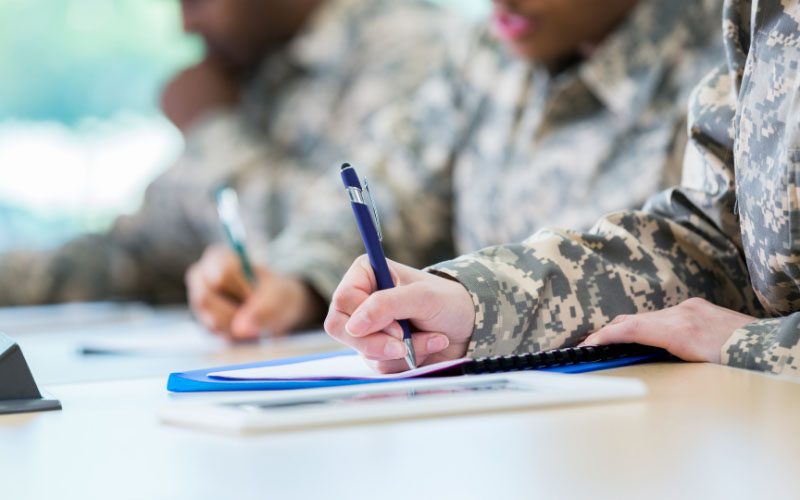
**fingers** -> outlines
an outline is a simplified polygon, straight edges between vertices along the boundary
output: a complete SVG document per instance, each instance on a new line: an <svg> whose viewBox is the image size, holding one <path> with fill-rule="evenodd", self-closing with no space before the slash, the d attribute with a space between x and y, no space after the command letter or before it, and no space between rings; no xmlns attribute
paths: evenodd
<svg viewBox="0 0 800 500"><path fill-rule="evenodd" d="M664 348L676 356L687 361L701 361L720 362L722 347L735 330L752 321L752 317L715 305L701 298L690 298L678 305L666 309L628 316L617 317L608 325L588 337L581 345L594 344L627 343L632 342Z"/></svg>
<svg viewBox="0 0 800 500"><path fill-rule="evenodd" d="M205 328L214 333L222 335L227 337L231 336L231 324L237 310L237 305L223 297L217 296L209 296L206 309L201 311L199 309L196 315L197 319Z"/></svg>
<svg viewBox="0 0 800 500"><path fill-rule="evenodd" d="M604 327L587 337L580 345L604 345L616 343L636 343L639 336L639 328L641 325L641 319L634 316L619 315Z"/></svg>
<svg viewBox="0 0 800 500"><path fill-rule="evenodd" d="M205 294L212 294L225 295L236 301L242 301L250 294L251 290L242 271L237 257L231 252L226 249L216 246L212 246L205 251L202 258L190 267L186 275L186 283L190 298L203 300Z"/></svg>
<svg viewBox="0 0 800 500"><path fill-rule="evenodd" d="M207 249L200 260L189 268L185 279L189 304L195 316L201 324L211 331L216 333L232 336L232 321L241 302L245 300L251 292L250 287L243 274L237 258L233 253L223 247L213 246Z"/></svg>
<svg viewBox="0 0 800 500"><path fill-rule="evenodd" d="M330 310L340 312L348 315L375 290L377 290L377 284L368 258L365 254L356 259L345 274L335 291L331 300Z"/></svg>
<svg viewBox="0 0 800 500"><path fill-rule="evenodd" d="M305 321L314 321L318 319L308 317L315 313L315 298L307 285L298 279L263 272L258 287L243 305L233 319L232 328L233 334L238 338L251 338L259 336L261 332L266 332L272 336L281 336L298 327Z"/></svg>
<svg viewBox="0 0 800 500"><path fill-rule="evenodd" d="M207 329L212 332L228 336L231 332L231 321L236 312L238 305L225 296L214 293L212 289L205 284L201 274L190 271L187 275L187 282L190 306L197 320Z"/></svg>
<svg viewBox="0 0 800 500"><path fill-rule="evenodd" d="M445 313L458 309L450 306L455 297L466 299L466 320L469 326L456 329L467 337L471 334L474 312L471 297L462 286L418 270L389 261L389 266L397 287L378 291L373 272L367 256L362 256L353 263L334 294L324 326L326 331L334 338L358 351L377 370L385 373L407 370L407 366L403 358L406 354L406 348L402 340L403 333L397 320L404 319L413 320L414 324L423 331L414 333L412 339L418 364L422 364L461 357L466 349L466 340L460 339L457 346L451 343L449 328L457 322Z"/></svg>
<svg viewBox="0 0 800 500"><path fill-rule="evenodd" d="M242 339L250 339L259 337L264 330L270 336L282 336L288 329L284 326L287 322L285 318L279 301L276 297L276 293L268 287L259 287L248 301L242 306L233 319L232 326L232 333L235 338Z"/></svg>
<svg viewBox="0 0 800 500"><path fill-rule="evenodd" d="M332 336L342 341L343 336L348 335L344 327L353 311L367 299L373 291L377 291L377 284L367 256L363 254L354 262L345 274L332 297L328 313L324 323L324 329ZM387 326L387 331L393 330ZM398 338L402 338L402 334Z"/></svg>
<svg viewBox="0 0 800 500"><path fill-rule="evenodd" d="M378 289L373 270L367 256L363 255L354 261L337 288L331 302L331 309L350 315L367 297ZM427 276L427 273L387 260L392 277L397 285L403 285L418 281Z"/></svg>
<svg viewBox="0 0 800 500"><path fill-rule="evenodd" d="M218 246L212 246L207 248L198 264L198 272L202 274L206 283L220 293L225 293L236 299L242 300L250 294L251 288L244 274L239 260L235 253L224 247Z"/></svg>
<svg viewBox="0 0 800 500"><path fill-rule="evenodd" d="M415 353L417 360L417 367L454 359L460 356L454 356L447 351L453 346L449 344L449 339L442 333L417 333L413 334L412 342L414 343ZM408 370L409 368L405 359L400 359L378 360L365 358L369 366L376 371L382 373L396 373Z"/></svg>
<svg viewBox="0 0 800 500"><path fill-rule="evenodd" d="M336 339L354 349L366 359L375 361L398 360L403 360L407 353L406 347L401 338L383 332L379 332L362 338L346 335L333 335ZM412 335L412 341L418 364L423 364L430 355L444 351L450 344L448 337L441 332L417 332ZM403 361L401 370L407 370L408 368Z"/></svg>
<svg viewBox="0 0 800 500"><path fill-rule="evenodd" d="M344 326L346 331L352 336L361 337L382 330L398 319L410 319L422 321L428 320L434 312L442 308L435 302L442 297L429 293L429 288L419 283L413 283L408 285L375 292L365 299L357 308Z"/></svg>

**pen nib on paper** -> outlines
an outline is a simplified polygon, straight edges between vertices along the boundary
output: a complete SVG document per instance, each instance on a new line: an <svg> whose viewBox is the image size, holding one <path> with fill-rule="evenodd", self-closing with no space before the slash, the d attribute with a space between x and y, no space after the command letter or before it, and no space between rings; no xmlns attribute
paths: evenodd
<svg viewBox="0 0 800 500"><path fill-rule="evenodd" d="M412 341L409 337L408 339L404 339L404 342L407 348L407 353L405 357L406 362L408 363L409 369L416 369L417 367L414 348L413 347Z"/></svg>

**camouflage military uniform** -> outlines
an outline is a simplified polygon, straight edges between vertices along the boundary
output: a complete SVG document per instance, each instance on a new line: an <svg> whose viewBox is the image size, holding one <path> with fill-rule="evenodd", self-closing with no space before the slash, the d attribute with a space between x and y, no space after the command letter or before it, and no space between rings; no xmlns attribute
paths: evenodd
<svg viewBox="0 0 800 500"><path fill-rule="evenodd" d="M411 100L381 111L372 122L370 141L353 155L360 174L370 174L382 220L386 253L390 258L419 267L493 244L520 240L548 224L587 228L606 212L640 206L652 193L678 182L685 142L685 108L691 88L721 58L722 50L718 29L721 6L717 0L645 0L636 7L629 18L597 47L591 57L552 77L543 69L511 56L504 47L481 30L454 46L439 68ZM305 277L324 296L330 296L353 258L364 251L335 168L329 173L333 193L315 192L312 201L327 209L312 220L294 222L271 249L271 263L276 269Z"/></svg>
<svg viewBox="0 0 800 500"><path fill-rule="evenodd" d="M502 354L575 344L618 314L656 310L677 304L690 297L703 297L718 305L761 318L735 331L722 348L721 363L772 372L797 375L800 367L800 162L800 7L797 0L725 0L723 29L728 63L706 77L694 93L690 110L690 143L685 160L683 185L655 196L641 212L623 212L605 217L587 233L551 229L543 230L521 244L493 247L434 267L436 272L458 278L473 294L477 315L470 355Z"/></svg>
<svg viewBox="0 0 800 500"><path fill-rule="evenodd" d="M180 161L149 186L142 206L135 214L118 218L108 233L81 237L50 253L21 252L0 256L0 305L109 298L134 298L157 301L183 300L183 273L209 243L222 241L221 228L210 196L213 189L225 181L239 188L246 223L256 248L282 229L295 197L310 180L342 156L341 151L358 137L362 122L378 108L415 88L429 73L443 32L451 28L451 20L422 0L328 0L314 14L305 29L292 42L263 61L263 68L244 91L242 108L238 113L219 111L204 117L187 135L186 150Z"/></svg>

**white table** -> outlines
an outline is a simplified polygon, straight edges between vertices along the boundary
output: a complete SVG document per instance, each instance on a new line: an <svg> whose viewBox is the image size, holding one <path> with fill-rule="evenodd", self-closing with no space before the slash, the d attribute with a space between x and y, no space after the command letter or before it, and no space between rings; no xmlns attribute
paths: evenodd
<svg viewBox="0 0 800 500"><path fill-rule="evenodd" d="M600 375L636 376L647 383L650 395L638 401L570 406L509 412L312 429L248 436L220 435L159 424L154 410L173 399L220 397L213 394L170 394L165 390L166 372L192 366L171 366L158 376L65 384L45 383L45 388L62 400L64 411L0 417L0 498L151 499L218 498L348 498L797 498L800 494L800 384L794 381L715 365L662 363L611 370ZM195 360L209 366L298 353L284 344L283 350L266 345L242 347ZM69 367L91 362L81 358L63 361ZM115 360L111 356L102 369L111 370ZM145 358L143 372L155 370Z"/></svg>

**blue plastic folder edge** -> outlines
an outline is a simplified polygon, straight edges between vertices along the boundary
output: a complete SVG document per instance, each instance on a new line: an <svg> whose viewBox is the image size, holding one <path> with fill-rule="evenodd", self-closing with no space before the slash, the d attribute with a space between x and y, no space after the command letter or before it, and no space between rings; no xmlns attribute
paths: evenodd
<svg viewBox="0 0 800 500"><path fill-rule="evenodd" d="M208 375L215 372L269 366L276 366L349 355L356 355L355 351L348 350L249 363L182 372L170 373L167 383L167 390L173 392L241 391L306 389L313 388L399 381L407 379L349 380L240 380L211 377ZM607 361L545 368L540 371L567 373L583 373L608 369L651 361L662 360L665 356L648 354L650 355L633 356Z"/></svg>
<svg viewBox="0 0 800 500"><path fill-rule="evenodd" d="M225 379L208 376L214 372L271 366L277 366L348 355L356 355L356 351L350 350L333 352L249 363L182 372L170 373L167 383L167 390L173 392L237 391L302 389L379 382L385 380L245 380Z"/></svg>

